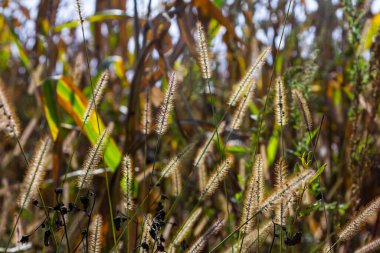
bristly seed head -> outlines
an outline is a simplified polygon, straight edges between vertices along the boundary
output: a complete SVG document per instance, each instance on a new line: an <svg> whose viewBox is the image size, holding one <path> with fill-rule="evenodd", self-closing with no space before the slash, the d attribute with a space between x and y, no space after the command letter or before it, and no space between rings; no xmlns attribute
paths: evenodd
<svg viewBox="0 0 380 253"><path fill-rule="evenodd" d="M78 179L77 185L79 189L80 190L84 188L87 189L91 184L93 177L93 170L97 168L100 162L104 149L105 144L108 138L109 131L107 127L98 138L97 142L96 143L89 151L83 164L82 168L84 172L84 174L79 176Z"/></svg>
<svg viewBox="0 0 380 253"><path fill-rule="evenodd" d="M218 219L211 227L194 242L186 252L187 253L195 253L202 252L202 251L206 245L207 241L211 238L210 237L218 233L222 228L225 222L224 220Z"/></svg>
<svg viewBox="0 0 380 253"><path fill-rule="evenodd" d="M166 91L164 101L162 105L161 106L158 120L156 128L156 133L161 136L166 132L168 128L169 116L172 110L173 106L173 102L177 84L176 81L176 73L173 71L170 76L168 89Z"/></svg>
<svg viewBox="0 0 380 253"><path fill-rule="evenodd" d="M150 134L152 126L152 111L150 98L150 94L148 88L146 91L146 96L142 118L142 122L141 123L143 131L143 134L146 135Z"/></svg>
<svg viewBox="0 0 380 253"><path fill-rule="evenodd" d="M132 160L129 155L125 155L123 158L122 163L122 180L125 184L124 203L125 207L127 210L131 210L134 208L133 195L133 182L134 178L133 165Z"/></svg>
<svg viewBox="0 0 380 253"><path fill-rule="evenodd" d="M297 103L304 119L307 130L310 131L312 130L312 119L310 111L306 100L301 92L297 90L293 90L292 92L293 98Z"/></svg>
<svg viewBox="0 0 380 253"><path fill-rule="evenodd" d="M262 155L258 154L253 168L252 175L247 185L245 194L242 214L241 219L241 225L243 226L241 231L245 234L251 231L253 226L253 219L249 219L256 211L259 207L260 202L262 201L264 188L263 185L264 181L263 176L263 164Z"/></svg>
<svg viewBox="0 0 380 253"><path fill-rule="evenodd" d="M103 221L101 215L97 214L99 215L95 215L91 224L90 231L90 241L91 243L90 252L95 253L99 253L101 252L102 236L102 225Z"/></svg>
<svg viewBox="0 0 380 253"><path fill-rule="evenodd" d="M93 94L91 94L91 98L88 103L87 106L85 113L83 117L83 124L86 124L91 116L91 115L96 107L98 106L101 99L105 90L105 88L108 82L109 76L108 72L106 69L100 76L95 88L93 92Z"/></svg>
<svg viewBox="0 0 380 253"><path fill-rule="evenodd" d="M199 197L200 201L212 195L218 187L221 181L224 179L232 165L233 161L233 158L234 157L230 156L226 159L218 166L210 177L204 189Z"/></svg>
<svg viewBox="0 0 380 253"><path fill-rule="evenodd" d="M287 174L286 168L287 166L285 160L284 161L281 157L280 159L275 166L275 189L279 189L284 186L285 180L286 182ZM286 207L285 203L287 202L287 199L283 199L280 203L276 205L275 212L275 221L277 224L286 225Z"/></svg>
<svg viewBox="0 0 380 253"><path fill-rule="evenodd" d="M180 229L177 233L176 237L174 238L173 243L175 245L180 245L181 242L184 241L191 231L194 224L198 221L198 217L199 217L202 211L202 208L200 207L193 212Z"/></svg>
<svg viewBox="0 0 380 253"><path fill-rule="evenodd" d="M377 213L380 209L380 196L378 197L372 201L365 207L353 218L349 221L339 233L338 236L339 240L343 241L347 241L351 239L365 224L368 220L371 217Z"/></svg>
<svg viewBox="0 0 380 253"><path fill-rule="evenodd" d="M234 113L231 122L231 129L236 130L238 130L239 129L241 125L248 106L250 101L252 100L253 94L254 89L256 85L257 84L253 81L251 85L248 88L248 90L241 100L238 107Z"/></svg>
<svg viewBox="0 0 380 253"><path fill-rule="evenodd" d="M245 90L248 84L252 82L254 78L256 73L258 73L261 69L265 62L265 61L271 52L271 47L267 47L259 56L255 63L251 66L247 72L241 80L236 86L235 90L234 91L230 97L228 103L229 106L235 106L240 99L241 99L243 91Z"/></svg>
<svg viewBox="0 0 380 253"><path fill-rule="evenodd" d="M197 38L197 45L196 43L198 54L198 60L200 64L202 77L204 79L210 79L211 77L211 69L210 60L206 37L203 26L202 26L201 22L198 21L196 24L198 37Z"/></svg>
<svg viewBox="0 0 380 253"><path fill-rule="evenodd" d="M3 83L0 78L0 130L3 130L9 137L14 138L18 138L20 135L21 130L20 129L19 120L16 114L12 104L9 101L8 96Z"/></svg>
<svg viewBox="0 0 380 253"><path fill-rule="evenodd" d="M288 107L287 109L286 92L284 82L282 78L283 77L278 77L275 82L275 88L274 86L275 96L274 106L275 112L275 118L276 124L282 127L286 125L288 120L287 113Z"/></svg>
<svg viewBox="0 0 380 253"><path fill-rule="evenodd" d="M356 252L353 253L367 253L374 252L380 248L380 238L378 238L365 245L354 251Z"/></svg>
<svg viewBox="0 0 380 253"><path fill-rule="evenodd" d="M42 182L45 174L47 165L46 160L47 154L49 150L50 144L51 143L50 138L46 136L41 139L38 144L33 155L32 160L29 164L24 180L21 187L20 197L18 203L21 208L26 207L29 203L31 199L35 197Z"/></svg>

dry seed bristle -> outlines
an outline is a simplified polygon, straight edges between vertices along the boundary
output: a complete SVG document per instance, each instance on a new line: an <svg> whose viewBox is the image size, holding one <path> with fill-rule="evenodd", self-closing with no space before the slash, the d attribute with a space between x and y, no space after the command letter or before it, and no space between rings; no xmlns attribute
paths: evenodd
<svg viewBox="0 0 380 253"><path fill-rule="evenodd" d="M201 192L205 189L207 182L208 178L206 165L203 161L198 167L198 181L199 189Z"/></svg>
<svg viewBox="0 0 380 253"><path fill-rule="evenodd" d="M146 135L150 134L152 126L152 113L150 97L149 92L148 90L146 93L146 98L145 100L143 113L142 117L142 121L141 126L142 124L143 133Z"/></svg>
<svg viewBox="0 0 380 253"><path fill-rule="evenodd" d="M9 136L13 138L18 138L20 135L21 130L20 129L19 119L18 118L13 107L8 98L9 98L5 89L3 83L0 79L0 130L2 130Z"/></svg>
<svg viewBox="0 0 380 253"><path fill-rule="evenodd" d="M379 249L380 249L380 238L378 238L367 244L363 246L356 250L355 249L355 253L365 253L374 252Z"/></svg>
<svg viewBox="0 0 380 253"><path fill-rule="evenodd" d="M260 226L259 231L255 230L251 231L245 238L243 243L242 252L252 252L257 245L258 240L260 245L265 242L265 240L272 232L273 234L273 227L274 225L272 221L268 221Z"/></svg>
<svg viewBox="0 0 380 253"><path fill-rule="evenodd" d="M133 180L134 176L133 169L133 165L132 160L129 155L125 155L123 158L122 163L122 173L123 179L125 183L124 204L124 205L127 210L131 210L134 208L133 195Z"/></svg>
<svg viewBox="0 0 380 253"><path fill-rule="evenodd" d="M176 253L176 246L172 243L170 243L168 249L167 248L167 253Z"/></svg>
<svg viewBox="0 0 380 253"><path fill-rule="evenodd" d="M210 177L206 185L204 190L202 192L199 199L203 200L213 194L218 187L220 182L222 181L227 174L232 164L232 156L225 160L218 166Z"/></svg>
<svg viewBox="0 0 380 253"><path fill-rule="evenodd" d="M96 143L89 151L83 164L82 168L85 172L84 174L78 177L77 185L79 189L88 188L91 184L93 176L93 175L92 171L97 168L100 162L104 149L105 144L108 137L108 129L105 129L99 137Z"/></svg>
<svg viewBox="0 0 380 253"><path fill-rule="evenodd" d="M378 197L372 201L358 213L355 217L350 220L338 234L338 237L340 241L345 241L349 240L358 232L359 232L368 220L370 218L378 212L380 208L380 197Z"/></svg>
<svg viewBox="0 0 380 253"><path fill-rule="evenodd" d="M101 251L102 235L101 237L102 227L102 222L103 224L102 217L99 215L95 215L91 224L90 231L90 241L91 243L90 252L95 253L100 253Z"/></svg>
<svg viewBox="0 0 380 253"><path fill-rule="evenodd" d="M281 188L273 190L272 194L262 201L258 210L260 212L267 212L271 210L276 204L280 203L281 200L290 196L299 189L300 185L301 186L313 177L315 173L316 172L310 169L305 169L297 175L292 177L284 182L284 184Z"/></svg>
<svg viewBox="0 0 380 253"><path fill-rule="evenodd" d="M35 197L42 182L45 174L47 165L46 160L47 154L51 143L50 138L46 136L41 139L38 144L33 155L32 160L29 164L24 180L21 187L20 197L18 203L21 208L26 207L29 203L31 198Z"/></svg>
<svg viewBox="0 0 380 253"><path fill-rule="evenodd" d="M263 244L270 233L273 232L273 224L272 220L260 225L259 231L259 235L257 230L254 230L248 233L245 237L239 241L238 241L229 249L228 253L232 253L232 252L236 253L239 252L243 253L247 252L251 252L255 250L257 245L257 241L259 238L259 245ZM242 241L243 239L243 244L242 246Z"/></svg>
<svg viewBox="0 0 380 253"><path fill-rule="evenodd" d="M302 94L302 93L297 90L293 90L292 92L293 98L297 103L304 119L306 126L307 130L310 131L311 131L312 127L312 119L310 111L306 100Z"/></svg>
<svg viewBox="0 0 380 253"><path fill-rule="evenodd" d="M176 81L176 74L177 73L173 72L170 76L169 84L168 88L165 93L165 96L163 104L161 106L158 120L156 128L156 133L161 136L167 131L169 119L169 116L172 110L174 97L177 84Z"/></svg>
<svg viewBox="0 0 380 253"><path fill-rule="evenodd" d="M256 84L254 81L248 88L248 90L241 100L237 109L234 113L231 122L231 129L236 130L238 130L242 124L243 118L247 110L248 105L251 100L252 100L254 88L255 88Z"/></svg>
<svg viewBox="0 0 380 253"><path fill-rule="evenodd" d="M197 150L195 158L193 163L194 167L198 167L198 165L205 162L206 155L209 153L211 153L214 146L214 142L213 141L217 139L217 136L216 131L218 134L222 133L223 130L225 126L225 124L223 121L212 133L208 133L206 141L205 141L201 147Z"/></svg>
<svg viewBox="0 0 380 253"><path fill-rule="evenodd" d="M242 224L241 233L247 233L252 230L254 220L250 219L254 214L258 208L261 201L263 197L263 182L264 184L263 177L263 163L261 155L257 155L255 163L253 169L253 173L250 179L246 188L245 197L244 199L243 210L241 218L241 226Z"/></svg>
<svg viewBox="0 0 380 253"><path fill-rule="evenodd" d="M151 214L147 214L147 215L145 218L143 227L143 231L141 239L141 244L144 243L148 244L149 245L153 240L149 233L150 230L152 226L153 222L153 217ZM145 253L146 251L141 246L139 252L141 253Z"/></svg>
<svg viewBox="0 0 380 253"><path fill-rule="evenodd" d="M220 231L224 224L224 221L220 219L218 219L211 227L194 242L186 252L187 253L195 253L202 252L202 251L206 245L207 242L211 236L216 234Z"/></svg>
<svg viewBox="0 0 380 253"><path fill-rule="evenodd" d="M287 174L286 167L286 162L281 158L275 166L275 189L279 189L284 186L284 184L286 180ZM287 199L285 199L280 201L280 203L276 205L275 210L275 222L278 224L285 225L286 219L286 212L287 208L285 206L286 201L287 203Z"/></svg>
<svg viewBox="0 0 380 253"><path fill-rule="evenodd" d="M196 24L198 37L196 46L197 46L198 55L201 71L202 78L206 79L210 79L211 77L211 68L209 56L209 49L208 51L206 36L202 24L198 21Z"/></svg>
<svg viewBox="0 0 380 253"><path fill-rule="evenodd" d="M175 168L172 173L171 176L173 182L173 186L174 188L172 192L173 197L174 196L178 196L182 191L182 178L180 173L179 168Z"/></svg>
<svg viewBox="0 0 380 253"><path fill-rule="evenodd" d="M98 106L101 99L105 90L105 88L108 82L109 76L108 72L106 69L101 75L91 96L91 98L88 103L87 106L85 113L83 117L83 124L86 124L88 121L95 108Z"/></svg>
<svg viewBox="0 0 380 253"><path fill-rule="evenodd" d="M162 177L168 177L172 175L174 171L174 170L178 170L180 165L182 161L184 156L192 149L194 145L193 144L189 144L183 151L176 156L171 158L169 162L164 168L162 171Z"/></svg>
<svg viewBox="0 0 380 253"><path fill-rule="evenodd" d="M265 61L271 52L271 47L267 47L259 56L255 63L251 66L239 83L237 85L234 91L230 97L228 103L228 105L233 106L235 106L242 96L243 91L244 91L248 84L252 82L255 75L257 73L260 71L262 66L264 65Z"/></svg>
<svg viewBox="0 0 380 253"><path fill-rule="evenodd" d="M199 217L202 211L202 208L200 207L193 212L180 229L177 234L173 242L174 245L180 245L181 242L185 240L185 239L189 234L191 232L192 228L197 221L198 221L198 217Z"/></svg>
<svg viewBox="0 0 380 253"><path fill-rule="evenodd" d="M288 107L287 109L286 92L284 82L282 78L283 77L278 77L275 82L275 88L274 86L275 96L275 103L274 107L275 111L275 118L276 124L277 124L282 127L286 125L288 120L287 113Z"/></svg>

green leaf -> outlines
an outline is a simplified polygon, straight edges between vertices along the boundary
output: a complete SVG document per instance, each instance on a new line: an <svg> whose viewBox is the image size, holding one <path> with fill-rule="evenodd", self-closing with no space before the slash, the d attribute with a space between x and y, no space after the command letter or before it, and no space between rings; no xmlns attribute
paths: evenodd
<svg viewBox="0 0 380 253"><path fill-rule="evenodd" d="M110 9L106 10L103 10L94 14L94 15L85 18L85 20L91 22L91 23L104 21L107 20L119 19L128 17L125 11L118 9ZM79 22L78 20L74 20L55 27L55 31L58 32L62 31L62 30L67 28L68 29L77 28L75 27L79 26Z"/></svg>
<svg viewBox="0 0 380 253"><path fill-rule="evenodd" d="M276 130L275 129L272 133L272 135L269 140L267 150L267 154L268 164L269 168L273 163L276 157L278 146L279 139L278 136L278 131Z"/></svg>
<svg viewBox="0 0 380 253"><path fill-rule="evenodd" d="M58 107L62 108L74 121L91 143L91 144L95 144L99 136L97 121L95 113L94 111L83 128L83 121L82 119L85 112L88 101L78 87L74 84L72 80L64 76L58 76L45 80L38 88L38 93L43 109L53 140L56 141L59 131L60 122L59 120ZM110 168L113 173L115 171L121 160L121 153L114 140L111 137L110 140L105 148L104 161ZM105 128L105 127L99 115L99 127L101 133Z"/></svg>
<svg viewBox="0 0 380 253"><path fill-rule="evenodd" d="M229 146L228 145L227 150L229 153L233 153L239 155L240 155L244 154L248 152L248 149L246 147L240 146Z"/></svg>
<svg viewBox="0 0 380 253"><path fill-rule="evenodd" d="M327 165L326 163L324 164L318 168L318 169L314 176L309 180L309 184L310 184L318 178L323 172Z"/></svg>
<svg viewBox="0 0 380 253"><path fill-rule="evenodd" d="M313 204L312 205L307 207L307 208L303 210L299 210L298 213L299 217L309 216L310 214L310 213L320 210L321 206L321 201L319 200Z"/></svg>
<svg viewBox="0 0 380 253"><path fill-rule="evenodd" d="M46 79L38 88L37 91L38 96L40 99L44 114L48 123L51 134L53 141L56 141L58 137L59 131L60 120L56 101L56 92L54 88L54 81L50 79Z"/></svg>
<svg viewBox="0 0 380 253"><path fill-rule="evenodd" d="M2 16L6 22L6 23L8 26L10 33L11 40L16 46L21 60L23 64L28 71L30 71L30 60L25 51L20 41L11 21L11 20Z"/></svg>
<svg viewBox="0 0 380 253"><path fill-rule="evenodd" d="M213 0L214 4L219 8L223 5L224 1L225 0Z"/></svg>

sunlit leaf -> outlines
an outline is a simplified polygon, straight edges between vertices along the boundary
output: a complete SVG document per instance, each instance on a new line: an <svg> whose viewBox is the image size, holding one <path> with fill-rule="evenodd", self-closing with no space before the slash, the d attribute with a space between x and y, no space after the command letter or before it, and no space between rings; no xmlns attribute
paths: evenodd
<svg viewBox="0 0 380 253"><path fill-rule="evenodd" d="M369 49L371 46L376 35L380 28L380 13L377 13L379 14L373 16L371 20L368 22L363 31L362 38L363 49Z"/></svg>
<svg viewBox="0 0 380 253"><path fill-rule="evenodd" d="M108 10L103 10L94 14L84 19L92 23L99 22L107 20L119 19L128 17L125 11L118 9L106 9ZM79 24L78 20L74 20L55 27L55 32L59 32L66 28L69 29L79 26Z"/></svg>
<svg viewBox="0 0 380 253"><path fill-rule="evenodd" d="M268 166L271 166L273 163L276 157L277 153L279 139L278 135L278 131L276 130L274 130L271 137L270 138L268 143L267 152Z"/></svg>
<svg viewBox="0 0 380 253"><path fill-rule="evenodd" d="M323 164L323 165L319 167L317 171L314 175L309 181L310 184L318 178L323 172L327 165L328 164Z"/></svg>
<svg viewBox="0 0 380 253"><path fill-rule="evenodd" d="M38 87L38 92L53 140L56 140L59 132L59 117L57 105L61 108L74 120L77 125L87 137L92 144L95 144L99 134L96 116L94 112L87 123L82 129L83 123L82 119L88 102L86 98L75 84L69 78L62 76L58 76L51 79L46 80ZM115 171L121 159L121 153L114 140L111 137L105 149L105 156L104 154L105 163L110 167L111 171ZM105 127L104 125L99 115L99 123L100 133Z"/></svg>

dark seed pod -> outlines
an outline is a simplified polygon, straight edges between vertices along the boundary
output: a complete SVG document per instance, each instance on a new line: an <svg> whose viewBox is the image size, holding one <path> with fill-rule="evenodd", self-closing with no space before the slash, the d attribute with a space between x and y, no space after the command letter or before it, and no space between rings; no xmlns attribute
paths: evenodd
<svg viewBox="0 0 380 253"><path fill-rule="evenodd" d="M39 206L39 201L37 199L33 199L32 204L37 207Z"/></svg>
<svg viewBox="0 0 380 253"><path fill-rule="evenodd" d="M20 241L22 243L28 243L29 241L29 235L23 235Z"/></svg>
<svg viewBox="0 0 380 253"><path fill-rule="evenodd" d="M46 230L44 234L44 244L45 246L49 246L50 242L49 244L49 241L51 234L50 230Z"/></svg>
<svg viewBox="0 0 380 253"><path fill-rule="evenodd" d="M55 191L55 193L57 196L62 194L63 193L63 189L61 188L56 188Z"/></svg>

